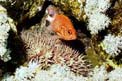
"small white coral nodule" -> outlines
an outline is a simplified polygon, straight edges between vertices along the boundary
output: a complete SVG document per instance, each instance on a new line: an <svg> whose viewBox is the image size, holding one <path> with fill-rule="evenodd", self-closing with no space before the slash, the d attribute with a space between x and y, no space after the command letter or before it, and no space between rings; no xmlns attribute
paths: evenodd
<svg viewBox="0 0 122 81"><path fill-rule="evenodd" d="M89 17L88 29L89 29L91 34L98 34L98 30L99 31L103 30L109 26L110 20L108 17L101 13L97 13L97 12L93 14Z"/></svg>
<svg viewBox="0 0 122 81"><path fill-rule="evenodd" d="M101 44L101 45L104 51L105 49L106 53L110 54L109 55L114 57L115 56L119 55L120 51L121 53L122 45L122 37L120 36L116 36L109 34L106 36L105 37L102 43Z"/></svg>

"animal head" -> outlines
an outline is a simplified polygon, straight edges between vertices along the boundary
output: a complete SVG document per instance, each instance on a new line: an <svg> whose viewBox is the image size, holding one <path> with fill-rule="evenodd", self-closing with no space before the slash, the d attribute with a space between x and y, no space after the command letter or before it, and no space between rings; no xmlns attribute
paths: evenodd
<svg viewBox="0 0 122 81"><path fill-rule="evenodd" d="M64 40L75 40L77 38L77 34L75 29L70 19L65 15L57 12L57 11L54 7L54 10L52 6L49 6L47 9L47 13L49 14L46 19L50 22L50 26L49 24L50 29L54 31L55 33L56 31L56 33L59 37L60 38Z"/></svg>

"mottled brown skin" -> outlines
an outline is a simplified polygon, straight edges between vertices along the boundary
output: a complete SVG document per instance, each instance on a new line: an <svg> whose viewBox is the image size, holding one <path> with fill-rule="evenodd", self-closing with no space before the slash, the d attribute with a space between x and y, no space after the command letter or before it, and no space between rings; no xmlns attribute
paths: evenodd
<svg viewBox="0 0 122 81"><path fill-rule="evenodd" d="M76 40L77 38L77 34L75 29L70 19L66 16L62 14L60 14L55 11L57 9L53 9L52 7L47 9L49 10L48 11L49 15L47 19L48 21L49 19L50 25L49 27L55 32L56 32L56 33L59 37L60 38L64 40Z"/></svg>

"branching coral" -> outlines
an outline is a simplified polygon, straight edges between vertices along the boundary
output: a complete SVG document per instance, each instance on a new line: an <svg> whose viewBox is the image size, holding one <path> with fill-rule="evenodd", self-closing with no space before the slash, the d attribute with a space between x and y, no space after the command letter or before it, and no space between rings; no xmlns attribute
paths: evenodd
<svg viewBox="0 0 122 81"><path fill-rule="evenodd" d="M110 71L107 71L107 67L103 64L103 65L99 67L97 66L92 70L94 71L90 73L89 80L87 81L121 81L122 75L122 68L121 67L117 67Z"/></svg>
<svg viewBox="0 0 122 81"><path fill-rule="evenodd" d="M20 81L29 81L33 79L34 76L35 78L36 71L39 67L38 61L36 59L35 61L31 61L29 62L27 67L25 67L21 66L21 67L16 69L15 76L15 80Z"/></svg>
<svg viewBox="0 0 122 81"><path fill-rule="evenodd" d="M80 76L75 76L74 73L73 74L67 66L55 65L54 65L52 66L51 67L48 71L43 71L38 74L39 75L35 77L37 77L36 80L37 81L45 81L46 78L47 80L48 81L85 81L88 79L86 77Z"/></svg>
<svg viewBox="0 0 122 81"><path fill-rule="evenodd" d="M8 40L9 42L8 38L10 35L9 36L10 32L9 33L10 30L15 33L17 32L16 27L14 23L13 19L12 19L7 15L7 11L4 7L0 5L0 59L4 61L5 62L9 61L11 59L10 55L11 51L9 47L8 46Z"/></svg>
<svg viewBox="0 0 122 81"><path fill-rule="evenodd" d="M62 65L66 64L69 67L71 68L69 69L77 74L87 75L87 74L90 70L90 66L91 66L85 59L84 55L80 54L79 52L64 44L58 39L55 38L57 37L49 36L47 33L46 36L44 32L42 33L37 33L37 30L33 30L35 31L23 31L21 36L26 45L24 45L28 48L26 48L28 55L28 57L32 59L33 58L37 57L37 55L40 59L40 62L43 67L44 68L51 65L52 64L64 64Z"/></svg>
<svg viewBox="0 0 122 81"><path fill-rule="evenodd" d="M122 79L122 68L118 67L119 68L116 68L108 74L108 76L109 80L107 81L121 81Z"/></svg>
<svg viewBox="0 0 122 81"><path fill-rule="evenodd" d="M122 45L122 37L120 36L116 36L109 34L106 36L105 37L102 43L101 44L101 45L104 51L105 50L110 56L114 56L112 57L119 55L120 51L121 53Z"/></svg>
<svg viewBox="0 0 122 81"><path fill-rule="evenodd" d="M6 13L6 9L4 8L0 5L0 59L4 61L7 61L11 59L10 54L9 56L10 52L10 51L7 47L7 41L9 34L10 33L8 33L10 29L10 25L8 21L8 17Z"/></svg>
<svg viewBox="0 0 122 81"><path fill-rule="evenodd" d="M16 73L15 71L14 75L5 76L2 80L3 81L46 81L44 80L49 81L85 81L88 79L85 77L81 76L77 76L72 72L70 70L67 66L63 65L57 64L52 65L48 70L42 70L38 67L42 65L39 65L37 60L33 62L33 60L32 62L31 60L27 66L22 66L19 68L17 68Z"/></svg>
<svg viewBox="0 0 122 81"><path fill-rule="evenodd" d="M110 0L86 0L85 12L89 19L88 21L89 23L88 24L88 28L91 32L91 34L98 34L98 31L104 30L105 28L109 26L110 20L104 13L105 13L110 6L111 5Z"/></svg>
<svg viewBox="0 0 122 81"><path fill-rule="evenodd" d="M89 21L88 28L91 32L89 33L93 34L97 34L99 30L100 31L105 29L105 28L109 26L110 20L108 17L101 13L95 13L91 15L90 14Z"/></svg>
<svg viewBox="0 0 122 81"><path fill-rule="evenodd" d="M35 59L33 62L32 60L26 65L28 66L21 66L18 68L17 68L15 73L13 74L15 75L8 75L8 73L6 77L6 74L3 79L3 81L34 81L34 77L35 77L37 71L36 71L39 67L38 60Z"/></svg>
<svg viewBox="0 0 122 81"><path fill-rule="evenodd" d="M106 12L106 11L110 6L111 5L110 0L86 0L86 4L85 9L86 15L89 16L95 12L99 12L98 13L102 12Z"/></svg>
<svg viewBox="0 0 122 81"><path fill-rule="evenodd" d="M103 64L101 67L96 66L93 70L93 71L94 72L90 73L91 77L89 77L90 81L105 81L107 78L107 73L106 68Z"/></svg>
<svg viewBox="0 0 122 81"><path fill-rule="evenodd" d="M43 70L41 67L41 64L40 64L38 59L36 58L33 60L32 60L24 66L19 66L21 67L17 68L14 74L15 75L5 74L5 75L1 81L46 81L44 80L49 81L121 81L122 75L122 68L118 67L119 68L114 68L113 70L109 71L107 71L107 67L105 65L99 66L101 67L96 66L92 71L93 72L90 72L88 77L85 77L81 75L75 75L72 71L71 73L70 68L65 65L55 64L54 64L49 68L47 70Z"/></svg>

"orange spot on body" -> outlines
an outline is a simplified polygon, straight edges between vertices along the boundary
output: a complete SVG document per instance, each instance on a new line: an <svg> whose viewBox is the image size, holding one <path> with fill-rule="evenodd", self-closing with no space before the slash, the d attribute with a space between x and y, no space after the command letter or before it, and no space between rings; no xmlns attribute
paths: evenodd
<svg viewBox="0 0 122 81"><path fill-rule="evenodd" d="M66 16L62 14L55 14L54 19L51 23L50 25L51 25L53 31L57 33L57 34L61 39L68 40L75 40L77 38L77 34L75 28L74 28L72 23L70 19Z"/></svg>

